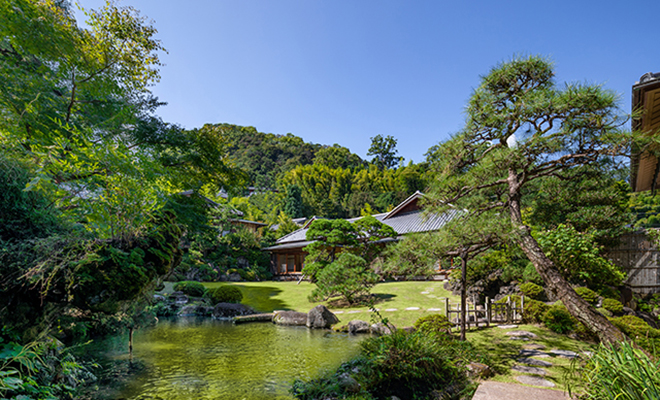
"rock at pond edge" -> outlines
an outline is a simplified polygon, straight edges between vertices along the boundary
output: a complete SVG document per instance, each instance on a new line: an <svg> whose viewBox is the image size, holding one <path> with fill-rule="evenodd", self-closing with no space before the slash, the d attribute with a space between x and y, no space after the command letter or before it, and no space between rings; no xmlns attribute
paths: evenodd
<svg viewBox="0 0 660 400"><path fill-rule="evenodd" d="M339 322L339 320L325 305L319 305L310 310L307 315L306 326L313 329L329 329L333 325Z"/></svg>

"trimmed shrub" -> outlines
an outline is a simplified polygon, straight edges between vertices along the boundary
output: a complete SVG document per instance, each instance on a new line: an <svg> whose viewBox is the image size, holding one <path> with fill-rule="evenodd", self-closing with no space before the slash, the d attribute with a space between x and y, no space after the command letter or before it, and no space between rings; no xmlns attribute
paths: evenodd
<svg viewBox="0 0 660 400"><path fill-rule="evenodd" d="M605 286L598 289L598 293L601 297L606 298L615 299L613 300L618 300L622 297L619 291L608 286Z"/></svg>
<svg viewBox="0 0 660 400"><path fill-rule="evenodd" d="M423 332L440 332L450 334L453 325L448 319L445 315L439 314L434 314L419 318L414 324L414 326L418 331Z"/></svg>
<svg viewBox="0 0 660 400"><path fill-rule="evenodd" d="M495 303L507 303L508 299L510 299L511 303L514 303L515 302L517 306L521 304L521 297L518 295L508 295L496 301Z"/></svg>
<svg viewBox="0 0 660 400"><path fill-rule="evenodd" d="M541 301L531 299L525 301L523 313L523 318L524 322L529 323L541 323L544 315L550 307Z"/></svg>
<svg viewBox="0 0 660 400"><path fill-rule="evenodd" d="M660 330L651 327L642 319L638 317L629 315L619 317L609 318L610 321L630 338L636 342L639 346L652 353L655 353L660 347Z"/></svg>
<svg viewBox="0 0 660 400"><path fill-rule="evenodd" d="M563 334L574 330L577 322L568 311L564 305L552 305L545 313L542 318L543 323L551 330L557 333Z"/></svg>
<svg viewBox="0 0 660 400"><path fill-rule="evenodd" d="M594 305L597 303L599 296L597 293L590 289L586 287L576 287L575 290L577 294L590 304Z"/></svg>
<svg viewBox="0 0 660 400"><path fill-rule="evenodd" d="M602 304L603 308L615 314L619 314L622 313L623 309L623 305L620 301L609 298L604 298Z"/></svg>
<svg viewBox="0 0 660 400"><path fill-rule="evenodd" d="M532 282L527 282L520 285L520 291L526 296L532 299L536 300L540 300L545 297L545 292L543 287Z"/></svg>
<svg viewBox="0 0 660 400"><path fill-rule="evenodd" d="M608 318L613 316L613 313L605 308L597 308L596 311L597 311Z"/></svg>
<svg viewBox="0 0 660 400"><path fill-rule="evenodd" d="M207 291L205 287L201 283L194 281L183 281L176 283L173 287L175 291L180 291L189 296L196 297L203 297Z"/></svg>
<svg viewBox="0 0 660 400"><path fill-rule="evenodd" d="M207 296L214 306L219 303L240 303L243 297L243 295L241 291L238 287L230 285L224 285L208 290Z"/></svg>
<svg viewBox="0 0 660 400"><path fill-rule="evenodd" d="M536 269L536 268L531 262L526 265L526 266L523 273L523 279L526 281L535 283L540 285L544 283L543 279L542 278Z"/></svg>

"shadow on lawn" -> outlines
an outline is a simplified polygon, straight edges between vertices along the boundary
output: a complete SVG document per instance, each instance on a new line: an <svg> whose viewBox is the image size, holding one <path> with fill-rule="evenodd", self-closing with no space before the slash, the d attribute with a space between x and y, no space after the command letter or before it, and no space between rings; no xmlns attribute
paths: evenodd
<svg viewBox="0 0 660 400"><path fill-rule="evenodd" d="M469 338L478 349L488 357L489 363L496 373L501 374L507 373L513 365L518 357L519 352L522 348L522 343L502 337L500 332L496 332L494 327L489 328L482 328L476 329L479 333L477 337Z"/></svg>
<svg viewBox="0 0 660 400"><path fill-rule="evenodd" d="M282 292L282 290L275 287L256 287L252 286L248 287L241 285L236 285L241 290L243 297L242 303L253 308L258 312L267 313L272 312L275 310L291 310L291 308L288 304L281 300L272 298Z"/></svg>

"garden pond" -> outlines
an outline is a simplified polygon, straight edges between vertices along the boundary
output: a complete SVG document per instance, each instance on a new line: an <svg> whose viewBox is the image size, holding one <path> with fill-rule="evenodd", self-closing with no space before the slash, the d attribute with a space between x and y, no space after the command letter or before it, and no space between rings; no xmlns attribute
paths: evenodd
<svg viewBox="0 0 660 400"><path fill-rule="evenodd" d="M144 368L117 392L114 398L137 400L142 399L176 400L191 399L292 399L288 391L295 377L306 380L320 376L323 372L336 369L340 364L358 353L359 337L319 330L310 330L305 327L294 327L280 326L269 323L251 323L238 325L206 318L181 317L174 319L162 319L157 325L136 332L134 336L134 360L142 364ZM104 346L112 357L119 358L127 357L127 340L125 336L108 342Z"/></svg>

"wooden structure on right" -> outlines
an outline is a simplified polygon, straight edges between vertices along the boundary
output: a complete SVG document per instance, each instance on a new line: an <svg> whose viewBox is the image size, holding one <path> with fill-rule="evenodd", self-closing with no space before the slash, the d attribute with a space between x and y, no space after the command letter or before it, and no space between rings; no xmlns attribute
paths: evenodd
<svg viewBox="0 0 660 400"><path fill-rule="evenodd" d="M632 129L649 136L660 135L660 73L646 73L632 87L632 111L640 115L632 120ZM632 149L631 164L631 184L633 192L656 190L660 183L660 163L658 159L660 148L651 148L645 149Z"/></svg>
<svg viewBox="0 0 660 400"><path fill-rule="evenodd" d="M628 276L625 283L635 292L641 294L649 294L660 293L660 252L647 236L644 230L623 235L620 239L619 246L607 250L605 255L617 265L625 270Z"/></svg>

